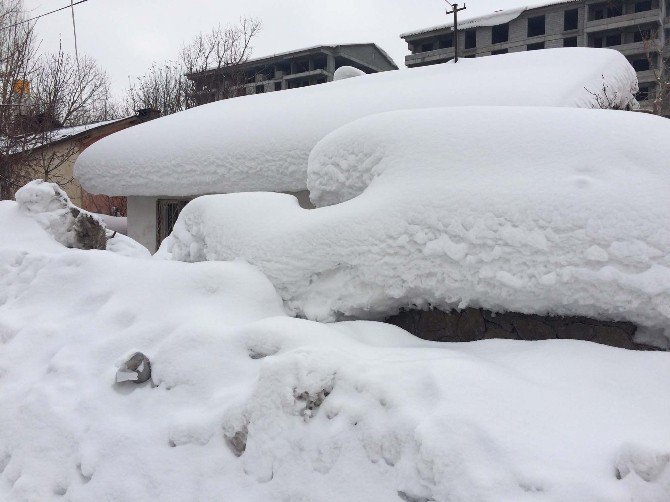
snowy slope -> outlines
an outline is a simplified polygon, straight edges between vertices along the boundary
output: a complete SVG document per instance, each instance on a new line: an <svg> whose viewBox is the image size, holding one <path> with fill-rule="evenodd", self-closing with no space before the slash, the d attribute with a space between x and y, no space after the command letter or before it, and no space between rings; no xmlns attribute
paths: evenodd
<svg viewBox="0 0 670 502"><path fill-rule="evenodd" d="M77 215L83 214L88 215L102 224L105 228L105 235L107 235L106 250L128 256L147 258L151 256L145 247L113 229L107 233L107 220L118 226L118 222L105 218L114 218L91 213L75 206L64 191L57 184L38 180L34 180L19 189L16 193L17 204L4 204L0 210L0 219L5 212L10 218L15 213L20 213L21 217L30 218L32 222L25 222L25 227L40 227L50 234L54 241L66 247L79 247L75 221ZM47 234L33 229L32 233L39 236L42 241Z"/></svg>
<svg viewBox="0 0 670 502"><path fill-rule="evenodd" d="M666 166L670 153L670 121L653 116L616 111L544 108L457 108L390 112L361 119L330 134L317 145L310 156L308 185L315 203L336 205L303 211L289 195L245 193L200 197L182 211L172 236L164 242L158 254L185 261L244 259L263 270L293 310L315 320L332 320L342 316L385 316L402 307L432 305L445 310L474 306L499 311L563 314L632 321L659 333L670 328L670 172Z"/></svg>
<svg viewBox="0 0 670 502"><path fill-rule="evenodd" d="M41 227L17 211L14 203L0 202L0 501L96 500L281 502L524 501L665 502L670 494L670 404L666 398L670 354L626 351L577 341L518 342L497 340L448 345L419 341L397 327L362 321L327 325L285 316L279 295L258 271L241 262L192 264L130 258L107 252L70 250L39 234ZM152 382L113 384L117 365L137 349L152 359Z"/></svg>
<svg viewBox="0 0 670 502"><path fill-rule="evenodd" d="M310 151L322 137L346 123L370 114L400 109L471 105L511 105L526 106L595 107L604 84L620 106L630 103L637 88L636 73L624 56L616 51L607 49L570 48L516 53L487 58L463 59L460 63L367 75L316 86L237 98L209 104L149 122L104 138L88 148L76 159L75 176L88 192L112 195L152 195L181 196L240 191L297 191L305 189L307 162Z"/></svg>

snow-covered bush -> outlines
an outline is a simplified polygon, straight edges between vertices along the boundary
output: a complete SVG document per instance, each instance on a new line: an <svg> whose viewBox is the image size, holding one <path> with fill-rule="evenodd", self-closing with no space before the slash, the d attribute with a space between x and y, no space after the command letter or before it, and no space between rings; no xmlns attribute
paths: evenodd
<svg viewBox="0 0 670 502"><path fill-rule="evenodd" d="M350 66L342 66L337 68L334 74L333 80L335 81L347 79L349 78L361 76L366 74L365 72L354 67Z"/></svg>

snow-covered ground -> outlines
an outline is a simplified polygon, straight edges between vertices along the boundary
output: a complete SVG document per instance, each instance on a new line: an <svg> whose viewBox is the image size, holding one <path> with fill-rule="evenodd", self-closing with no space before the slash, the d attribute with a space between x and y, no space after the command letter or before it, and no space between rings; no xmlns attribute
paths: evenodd
<svg viewBox="0 0 670 502"><path fill-rule="evenodd" d="M23 206L0 201L0 499L10 501L89 500L206 500L320 502L355 501L643 501L666 502L670 493L670 402L667 398L670 354L662 352L636 352L567 340L532 342L497 340L448 345L422 341L393 326L363 321L326 324L289 317L274 286L256 269L241 261L192 263L134 258L106 251L69 249L57 242ZM150 357L152 372L151 382L114 384L117 368L137 350Z"/></svg>
<svg viewBox="0 0 670 502"><path fill-rule="evenodd" d="M635 70L621 53L611 49L563 48L461 60L458 65L444 64L403 71L392 71L339 80L326 84L248 96L208 104L142 124L106 137L86 149L76 160L75 176L87 192L111 195L184 196L245 191L300 191L306 188L307 161L312 148L326 135L341 126L371 114L403 109L474 105L539 106L593 108L605 100L603 86L615 106L635 105L634 95L638 87Z"/></svg>
<svg viewBox="0 0 670 502"><path fill-rule="evenodd" d="M549 108L463 107L390 112L360 119L328 135L311 152L307 178L313 202L331 206L302 210L292 196L267 193L243 193L200 197L189 204L181 214L172 235L164 242L158 255L186 261L244 259L260 268L274 284L291 309L309 319L330 321L347 316L374 318L388 316L403 307L463 308L467 306L524 313L574 315L633 322L645 327L645 340L667 348L670 329L670 172L666 166L670 153L670 121L654 116L617 111Z"/></svg>

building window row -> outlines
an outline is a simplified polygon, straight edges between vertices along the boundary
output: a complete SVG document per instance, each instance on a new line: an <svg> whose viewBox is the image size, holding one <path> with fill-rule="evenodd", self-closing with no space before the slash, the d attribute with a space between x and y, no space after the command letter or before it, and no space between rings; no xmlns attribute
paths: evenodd
<svg viewBox="0 0 670 502"><path fill-rule="evenodd" d="M603 19L623 15L623 4L609 2L589 7L590 19ZM527 18L527 38L542 36L546 34L546 15L541 15ZM624 44L621 33L591 36L591 47L612 47ZM433 50L453 47L453 34L448 34L437 39L437 43L433 42L422 43L417 52L428 52ZM501 44L509 41L510 27L509 23L492 26L491 44ZM579 30L579 8L564 10L563 31ZM477 45L477 29L465 30L465 49L475 49ZM653 0L637 0L634 5L635 12L641 12L652 10L655 5ZM649 29L638 29L634 35L634 41L638 42L649 39L651 34ZM568 37L563 40L563 47L578 47L577 37ZM537 50L543 43L528 44L529 50ZM501 52L492 51L493 55Z"/></svg>

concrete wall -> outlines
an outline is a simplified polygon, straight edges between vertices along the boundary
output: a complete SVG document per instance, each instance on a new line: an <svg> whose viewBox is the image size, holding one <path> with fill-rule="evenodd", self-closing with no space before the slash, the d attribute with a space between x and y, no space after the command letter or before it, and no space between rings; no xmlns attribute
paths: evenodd
<svg viewBox="0 0 670 502"><path fill-rule="evenodd" d="M127 201L128 225L128 236L135 240L147 248L153 254L157 249L156 237L157 231L156 223L157 203L159 197L141 196L128 196Z"/></svg>
<svg viewBox="0 0 670 502"><path fill-rule="evenodd" d="M395 70L388 60L381 55L377 49L372 46L362 46L353 46L343 47L338 51L340 55L358 61L375 70L376 71L384 71Z"/></svg>
<svg viewBox="0 0 670 502"><path fill-rule="evenodd" d="M542 316L509 312L495 314L484 309L467 308L462 311L444 312L440 310L407 310L386 319L385 322L396 325L423 339L442 342L465 342L488 339L544 340L553 339L577 339L617 347L635 350L659 350L656 348L635 342L636 325L625 322L615 322L582 317Z"/></svg>

